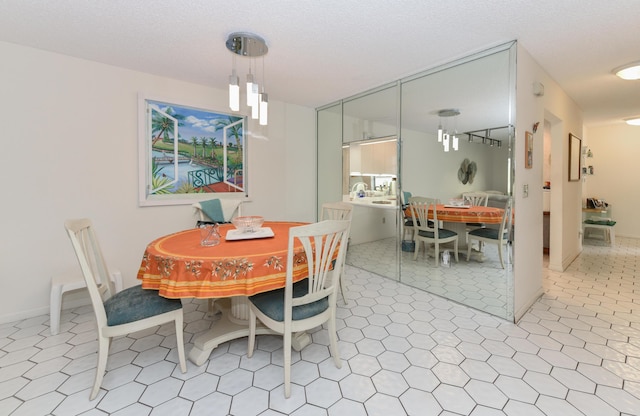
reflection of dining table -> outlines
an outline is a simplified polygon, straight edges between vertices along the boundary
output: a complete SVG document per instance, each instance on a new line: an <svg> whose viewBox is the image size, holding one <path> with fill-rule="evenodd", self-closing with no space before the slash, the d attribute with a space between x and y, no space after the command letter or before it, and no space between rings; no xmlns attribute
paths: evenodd
<svg viewBox="0 0 640 416"><path fill-rule="evenodd" d="M437 204L436 209L437 219L446 223L443 227L457 233L459 237L464 236L458 239L458 251L466 255L467 250L466 233L466 224L470 223L477 224L501 224L504 209L495 207L475 206L463 206L465 207L441 204ZM472 252L473 258L478 261L484 261L484 257L481 252L473 251ZM412 217L411 208L407 207L404 212L406 217ZM433 219L433 214L429 210L429 218Z"/></svg>
<svg viewBox="0 0 640 416"><path fill-rule="evenodd" d="M216 321L210 330L194 340L194 346L189 354L189 359L197 365L204 364L212 351L221 343L248 335L249 306L247 296L280 288L285 286L289 228L305 224L296 222L265 222L263 227L268 227L273 231L274 237L243 239L249 235L241 235L239 240L226 240L227 232L235 228L229 224L220 225L221 243L215 246L201 246L199 229L191 229L158 238L147 246L138 274L144 289L158 290L161 297L180 298L216 299L216 304L222 313L220 320ZM299 261L294 272L294 282L307 277L307 264ZM298 351L310 342L309 336L301 332L292 343ZM261 327L257 329L257 334L271 334L271 330Z"/></svg>
<svg viewBox="0 0 640 416"><path fill-rule="evenodd" d="M470 206L460 207L442 204L436 204L436 213L439 221L459 223L474 223L497 224L501 223L504 210L500 208L480 206ZM408 206L405 210L405 216L412 217L411 209ZM429 216L432 220L432 212L430 211Z"/></svg>

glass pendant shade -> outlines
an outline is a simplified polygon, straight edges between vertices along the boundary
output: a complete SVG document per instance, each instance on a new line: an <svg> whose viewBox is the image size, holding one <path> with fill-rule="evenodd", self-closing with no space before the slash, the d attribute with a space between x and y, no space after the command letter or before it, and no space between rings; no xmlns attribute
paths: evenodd
<svg viewBox="0 0 640 416"><path fill-rule="evenodd" d="M246 96L246 102L248 106L252 106L254 101L253 94L253 90L254 80L253 76L250 72L248 75L247 73L246 88L247 93Z"/></svg>
<svg viewBox="0 0 640 416"><path fill-rule="evenodd" d="M268 94L264 93L262 93L261 95L260 93L259 115L259 124L262 125L267 125L268 123Z"/></svg>
<svg viewBox="0 0 640 416"><path fill-rule="evenodd" d="M232 74L229 79L229 106L232 111L239 111L240 103L240 92L238 76L236 75L234 70Z"/></svg>
<svg viewBox="0 0 640 416"><path fill-rule="evenodd" d="M452 146L454 151L458 151L458 137L454 134L452 138Z"/></svg>

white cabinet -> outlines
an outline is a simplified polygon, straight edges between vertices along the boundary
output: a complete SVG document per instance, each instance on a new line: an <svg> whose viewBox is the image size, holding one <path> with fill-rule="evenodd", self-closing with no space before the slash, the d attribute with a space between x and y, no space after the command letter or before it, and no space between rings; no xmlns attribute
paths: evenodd
<svg viewBox="0 0 640 416"><path fill-rule="evenodd" d="M385 175L396 175L397 157L396 141L392 142L385 142L366 144L351 144L349 154L350 172L359 172L362 174Z"/></svg>

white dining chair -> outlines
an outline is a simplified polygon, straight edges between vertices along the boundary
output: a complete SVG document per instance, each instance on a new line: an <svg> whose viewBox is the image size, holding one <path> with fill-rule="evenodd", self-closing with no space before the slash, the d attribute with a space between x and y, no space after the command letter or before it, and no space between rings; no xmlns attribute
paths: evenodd
<svg viewBox="0 0 640 416"><path fill-rule="evenodd" d="M255 345L256 327L257 318L270 329L283 335L284 373L284 394L287 399L291 394L291 339L293 333L308 330L327 323L331 354L337 369L342 367L337 344L336 319L336 300L340 274L346 252L350 225L348 220L327 220L311 224L290 228L289 235L286 275L286 286L282 289L262 293L249 297L250 305L249 324L248 357L252 357ZM308 277L293 284L294 267L297 267L302 258L306 258L308 269ZM294 249L296 242L302 243L302 249ZM333 276L329 275L333 264Z"/></svg>
<svg viewBox="0 0 640 416"><path fill-rule="evenodd" d="M489 198L489 193L483 192L466 192L462 194L462 198L465 205L476 206L482 206L487 207ZM478 228L482 228L486 226L484 223L466 223L465 238L466 243L469 244L468 237L468 233L473 230ZM478 244L478 251L482 251L482 244L480 241Z"/></svg>
<svg viewBox="0 0 640 416"><path fill-rule="evenodd" d="M351 222L353 211L353 205L345 202L329 202L322 205L320 220L347 220ZM339 287L344 304L347 304L346 297L346 291L344 278L341 275L340 279L340 283ZM344 263L340 269L344 272ZM346 261L346 254L345 259Z"/></svg>
<svg viewBox="0 0 640 416"><path fill-rule="evenodd" d="M232 199L214 198L214 199L193 203L192 206L195 210L196 214L200 221L211 221L221 223L227 223L231 222L232 218L241 214L241 204L245 201L238 199ZM215 299L208 299L208 314L213 315L216 309L215 304Z"/></svg>
<svg viewBox="0 0 640 416"><path fill-rule="evenodd" d="M232 199L214 198L214 199L193 203L192 206L195 210L196 214L200 221L212 221L220 223L229 223L233 217L240 214L240 210L241 204L245 201L238 199Z"/></svg>
<svg viewBox="0 0 640 416"><path fill-rule="evenodd" d="M475 240L481 243L497 244L500 263L503 269L505 269L503 257L503 248L508 251L509 234L511 226L512 210L512 202L510 197L506 203L501 223L499 228L478 228L469 232L468 234L469 244L468 244L466 260L469 261L471 250L471 242Z"/></svg>
<svg viewBox="0 0 640 416"><path fill-rule="evenodd" d="M186 372L183 335L183 315L182 304L179 299L167 299L160 296L157 291L144 289L138 284L115 294L109 278L109 273L90 219L75 219L65 221L65 227L77 257L90 297L97 323L98 339L98 360L94 384L90 394L90 400L95 399L99 391L105 371L112 338L120 336L172 322L176 323L175 328L179 363L182 373Z"/></svg>
<svg viewBox="0 0 640 416"><path fill-rule="evenodd" d="M422 197L413 197L409 199L409 205L411 209L413 219L415 247L414 252L414 260L418 259L417 258L421 243L425 244L425 255L428 249L428 244L434 244L434 250L435 262L436 268L439 264L439 248L441 244L452 242L454 243L454 256L457 263L458 261L458 234L451 230L440 228L438 220L436 206L439 202L437 199ZM431 221L429 218L429 212L431 212Z"/></svg>
<svg viewBox="0 0 640 416"><path fill-rule="evenodd" d="M51 280L50 301L50 331L53 336L59 333L63 298L65 293L87 287L85 281L81 274L60 274L52 276ZM123 289L123 281L120 271L112 271L110 274L110 279L113 284L116 293Z"/></svg>

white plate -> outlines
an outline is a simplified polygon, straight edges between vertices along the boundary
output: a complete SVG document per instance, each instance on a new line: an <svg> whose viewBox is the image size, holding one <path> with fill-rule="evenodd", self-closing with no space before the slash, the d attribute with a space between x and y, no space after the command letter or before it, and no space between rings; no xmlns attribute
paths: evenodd
<svg viewBox="0 0 640 416"><path fill-rule="evenodd" d="M273 237L275 232L269 227L263 227L251 233L243 233L236 229L229 230L226 235L226 240L231 240L229 241L237 240L256 239Z"/></svg>

